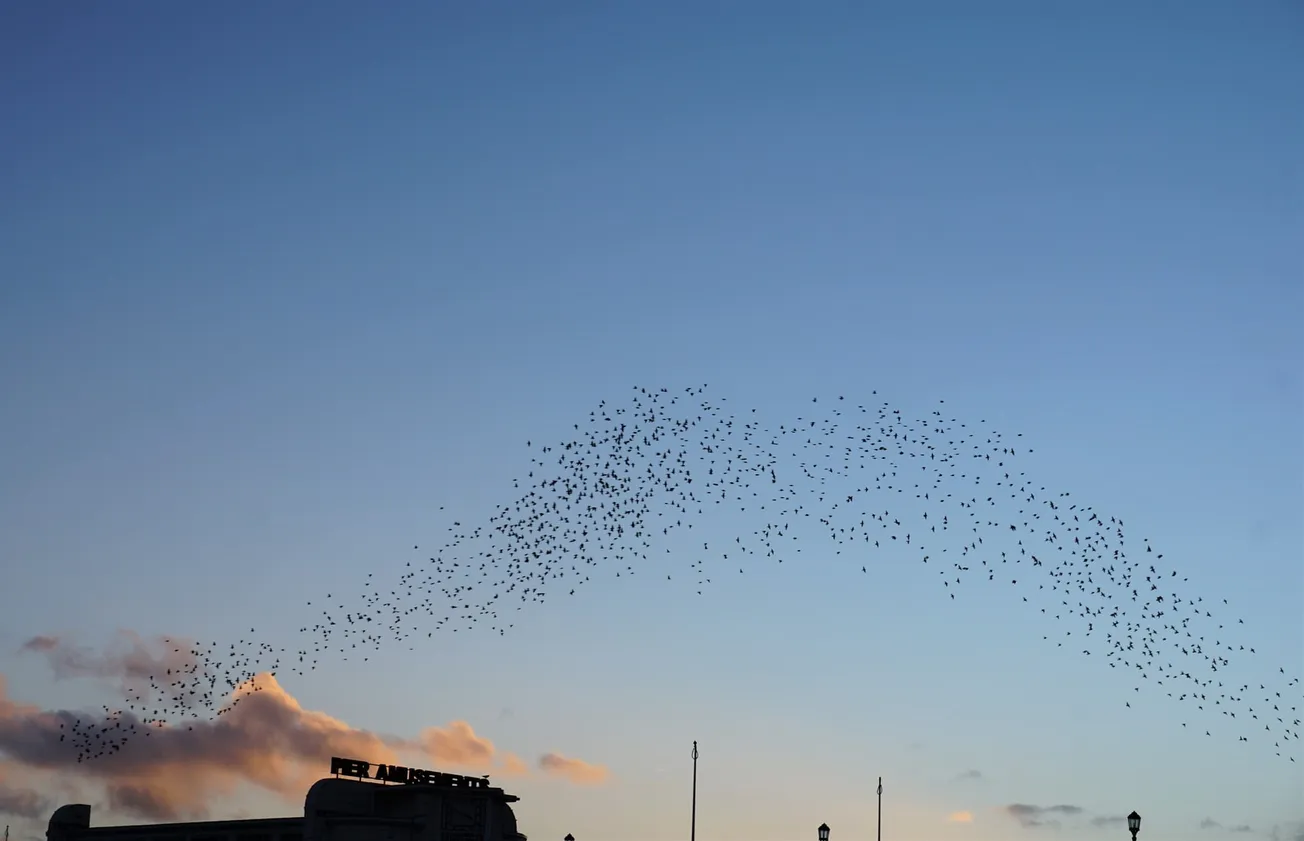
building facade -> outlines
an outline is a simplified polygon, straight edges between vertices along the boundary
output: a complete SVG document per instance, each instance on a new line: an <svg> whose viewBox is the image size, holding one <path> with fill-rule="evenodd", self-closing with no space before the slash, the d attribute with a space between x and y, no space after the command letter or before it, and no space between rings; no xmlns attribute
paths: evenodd
<svg viewBox="0 0 1304 841"><path fill-rule="evenodd" d="M338 776L317 781L306 795L303 817L92 827L90 805L68 804L56 810L48 823L46 841L527 841L518 830L511 806L518 798L488 784L488 780L379 764L373 773L369 762L333 759L332 771L352 778Z"/></svg>

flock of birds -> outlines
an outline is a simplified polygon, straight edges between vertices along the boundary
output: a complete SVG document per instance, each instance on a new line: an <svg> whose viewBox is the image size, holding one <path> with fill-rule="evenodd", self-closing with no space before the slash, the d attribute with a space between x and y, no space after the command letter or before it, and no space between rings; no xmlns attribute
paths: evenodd
<svg viewBox="0 0 1304 841"><path fill-rule="evenodd" d="M1182 592L1186 582L1147 541L1127 545L1123 521L1032 482L1015 465L1026 449L1020 438L945 416L940 405L926 417L909 418L885 402L857 403L842 397L811 401L802 415L767 424L755 409L736 414L707 397L705 386L677 390L636 388L626 405L600 404L564 443L526 442L532 457L527 475L515 481L518 494L476 527L455 522L445 545L404 562L389 587L368 573L360 593L330 593L311 607L317 618L301 628L299 645L276 647L257 639L254 629L236 643L174 644L169 664L117 709L92 722L74 721L66 735L82 762L113 754L135 737L186 719L230 713L235 686L257 691L258 672L312 672L334 656L366 659L382 645L414 646L438 634L484 628L506 635L514 612L557 595L573 596L597 574L675 576L675 564L685 564L699 594L723 574L743 574L749 564L789 562L799 555L841 561L869 576L882 561L909 560L937 573L943 597L955 599L962 584L971 578L1027 589L1023 600L1052 620L1056 645L1098 658L1125 674L1128 688L1139 693L1141 681L1153 681L1177 702L1236 722L1240 741L1261 740L1292 762L1299 737L1299 680L1280 667L1265 680L1233 680L1232 659L1258 652L1231 639L1241 622L1222 618L1219 605ZM751 524L721 542L720 522Z"/></svg>

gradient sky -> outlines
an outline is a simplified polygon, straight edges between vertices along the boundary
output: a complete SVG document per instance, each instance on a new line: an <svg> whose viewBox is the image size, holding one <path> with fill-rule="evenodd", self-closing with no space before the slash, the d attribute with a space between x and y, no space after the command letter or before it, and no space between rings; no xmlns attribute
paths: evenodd
<svg viewBox="0 0 1304 841"><path fill-rule="evenodd" d="M46 633L101 647L119 630L226 640L249 628L289 639L314 595L359 588L368 571L401 568L415 544L439 542L451 519L483 519L529 463L524 441L559 440L601 400L624 400L632 385L698 385L783 421L817 395L879 396L923 413L942 397L956 415L1022 433L1035 449L1025 469L1148 535L1205 598L1228 598L1266 670L1304 668L1304 380L1304 7L1293 0L817 3L123 3L3 3L0 16L0 665L10 699L47 708L96 709L112 692L91 680L59 680L22 642ZM884 838L912 841L1127 838L1089 821L1141 811L1144 839L1304 838L1304 773L1265 750L1180 729L1174 702L1042 641L1042 617L998 590L951 602L914 565L885 566L872 577L818 554L697 595L679 581L604 579L578 596L519 614L514 635L463 634L281 684L301 704L367 730L406 735L457 720L528 762L551 750L608 767L606 783L579 787L535 773L508 783L529 837L637 841L688 837L689 746L701 741L698 835L708 841L806 840L826 820L838 841L873 832L875 778L885 776ZM212 815L296 815L301 804L250 786L210 801ZM1081 806L1060 828L1024 828L1004 809L1011 803ZM46 795L67 801L82 778L74 767ZM29 838L44 826L4 817Z"/></svg>

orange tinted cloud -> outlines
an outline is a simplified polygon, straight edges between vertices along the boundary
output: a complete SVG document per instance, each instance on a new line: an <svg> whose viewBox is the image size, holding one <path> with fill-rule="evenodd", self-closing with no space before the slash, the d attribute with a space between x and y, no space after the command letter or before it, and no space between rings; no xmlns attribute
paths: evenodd
<svg viewBox="0 0 1304 841"><path fill-rule="evenodd" d="M585 785L592 785L599 784L605 781L608 775L608 769L604 766L591 764L579 759L569 757L550 751L539 759L539 767L546 774L563 778L573 783Z"/></svg>
<svg viewBox="0 0 1304 841"><path fill-rule="evenodd" d="M510 777L517 777L529 775L530 771L528 765L519 757L516 754L506 753L503 758L502 764L500 767L500 773Z"/></svg>
<svg viewBox="0 0 1304 841"><path fill-rule="evenodd" d="M477 734L469 723L460 720L451 722L443 727L428 727L421 732L417 740L423 755L438 767L484 772L490 770L499 775L511 777L527 776L530 772L529 766L516 754L499 751L490 740Z"/></svg>
<svg viewBox="0 0 1304 841"><path fill-rule="evenodd" d="M958 811L948 815L948 821L958 823L969 823L973 822L973 816L971 812L967 811Z"/></svg>
<svg viewBox="0 0 1304 841"><path fill-rule="evenodd" d="M529 772L527 764L514 754L500 751L466 721L457 720L440 727L428 727L412 738L382 734L354 727L324 712L305 709L271 674L262 674L232 691L229 711L219 717L179 724L147 725L128 711L110 718L63 710L51 711L13 701L0 674L0 754L9 758L14 780L44 771L93 783L103 789L105 805L122 814L154 821L207 818L209 803L247 783L299 803L310 784L326 774L331 756L357 757L370 761L518 776ZM84 675L119 682L139 676L161 663L166 670L172 642L152 643L126 632L118 638L119 649L106 655L70 645L55 637L32 638L24 648L48 656L56 673L69 677ZM69 733L79 720L84 728L89 718L93 731L106 722L136 729L136 735L118 752L80 764ZM25 816L48 814L52 804L0 775L0 811ZM577 782L591 782L605 775L605 768L558 756L560 767L544 756L539 767Z"/></svg>
<svg viewBox="0 0 1304 841"><path fill-rule="evenodd" d="M79 715L66 711L49 712L10 701L0 682L0 750L18 764L34 769L69 771L103 784L109 807L125 814L160 820L207 817L207 804L213 797L232 794L238 785L245 781L288 798L298 798L314 780L324 775L321 770L332 755L359 756L379 762L398 762L397 749L412 746L402 740L356 729L324 713L305 710L269 675L261 675L256 688L246 683L232 694L243 702L222 718L185 725L141 728L129 713L117 718L126 726L137 724L139 733L121 752L80 764L64 738Z"/></svg>
<svg viewBox="0 0 1304 841"><path fill-rule="evenodd" d="M419 738L423 751L434 760L449 765L472 769L481 769L491 767L496 749L492 742L476 734L470 724L464 721L454 721L443 727L429 727L422 731Z"/></svg>
<svg viewBox="0 0 1304 841"><path fill-rule="evenodd" d="M34 789L22 785L18 780L18 775L11 774L8 763L0 762L0 815L34 819L47 815L53 807L47 798Z"/></svg>

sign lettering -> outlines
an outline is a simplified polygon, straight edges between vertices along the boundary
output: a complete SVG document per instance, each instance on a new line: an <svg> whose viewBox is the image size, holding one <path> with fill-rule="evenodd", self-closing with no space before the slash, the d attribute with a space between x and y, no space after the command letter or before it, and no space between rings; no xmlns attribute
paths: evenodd
<svg viewBox="0 0 1304 841"><path fill-rule="evenodd" d="M371 763L354 759L331 757L331 775L377 780L383 783L395 783L411 785L429 785L472 788L489 788L489 781L487 777L475 777L396 765L376 764L373 774Z"/></svg>

